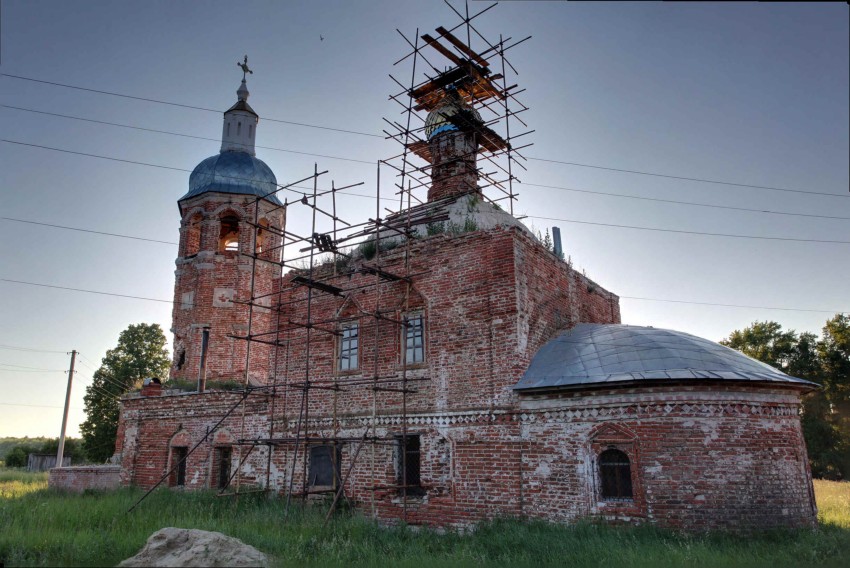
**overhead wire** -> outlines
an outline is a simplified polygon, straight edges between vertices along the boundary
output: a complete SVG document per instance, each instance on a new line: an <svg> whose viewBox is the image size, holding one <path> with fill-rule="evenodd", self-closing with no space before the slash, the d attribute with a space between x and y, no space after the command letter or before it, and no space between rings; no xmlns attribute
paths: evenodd
<svg viewBox="0 0 850 568"><path fill-rule="evenodd" d="M135 96L126 94L71 85L62 83L43 80L17 75L2 73L1 76L66 88L106 95L160 104L221 114L221 110L160 100L151 98ZM378 138L385 138L381 135L311 124L292 121L263 116L263 120L268 121L312 128L359 135Z"/></svg>
<svg viewBox="0 0 850 568"><path fill-rule="evenodd" d="M808 239L785 237L769 237L746 235L676 230L596 222L583 221L528 215L530 217L545 220L551 220L575 223L643 230L722 237L803 242L850 244L850 241L846 241L822 239ZM74 151L46 146L2 139L3 142L67 153L102 159L171 170L189 172L193 171L187 169L148 163Z"/></svg>
<svg viewBox="0 0 850 568"><path fill-rule="evenodd" d="M828 192L820 192L808 190L749 184L704 178L683 176L638 170L595 165L555 159L526 156L530 160L632 174L730 186L751 188L765 190L809 194L845 198L850 196ZM184 108L213 112L220 114L221 110L190 105L90 88L10 74L0 73L1 76L66 88L131 99ZM277 119L273 118L263 117L264 120L320 129L378 138L386 138L382 135L369 133ZM30 110L17 107L9 107L21 110Z"/></svg>
<svg viewBox="0 0 850 568"><path fill-rule="evenodd" d="M669 302L724 307L747 308L760 309L811 312L834 313L843 313L847 310L825 310L797 308L781 308L765 306L752 306L729 304L665 299L644 297L618 296L619 298L636 300ZM89 293L103 295L159 302L172 304L179 303L181 301L164 300L131 295L67 287L0 278L0 282L8 282L36 286Z"/></svg>

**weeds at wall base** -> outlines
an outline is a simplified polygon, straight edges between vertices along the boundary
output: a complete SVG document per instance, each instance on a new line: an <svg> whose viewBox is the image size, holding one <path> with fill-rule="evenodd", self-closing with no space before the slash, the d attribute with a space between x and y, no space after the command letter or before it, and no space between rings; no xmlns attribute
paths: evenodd
<svg viewBox="0 0 850 568"><path fill-rule="evenodd" d="M67 494L47 489L45 475L0 471L0 561L5 565L112 566L137 552L152 532L167 526L214 530L233 536L269 554L277 566L330 565L386 566L527 566L550 565L595 566L839 566L845 563L850 544L850 483L815 481L822 522L820 530L772 531L747 536L722 533L689 534L657 529L651 526L616 527L590 522L560 525L538 521L496 520L478 525L473 532L441 531L403 526L382 527L351 512L343 512L324 528L324 507L296 506L284 512L282 500L253 494L241 497L238 503L232 498L219 498L212 492L190 492L156 491L131 514L125 512L142 494L135 488L107 493Z"/></svg>

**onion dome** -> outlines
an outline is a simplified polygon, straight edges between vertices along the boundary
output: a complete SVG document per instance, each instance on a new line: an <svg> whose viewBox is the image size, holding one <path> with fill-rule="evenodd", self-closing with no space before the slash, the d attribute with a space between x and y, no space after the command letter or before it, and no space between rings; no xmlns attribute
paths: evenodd
<svg viewBox="0 0 850 568"><path fill-rule="evenodd" d="M276 176L265 162L246 152L224 151L219 154L203 160L191 173L189 183L189 192L182 197L179 202L207 192L229 193L262 197L275 204L282 204L273 192L277 189Z"/></svg>
<svg viewBox="0 0 850 568"><path fill-rule="evenodd" d="M582 323L550 340L535 355L523 377L513 388L517 391L525 391L606 386L625 384L634 385L663 382L690 382L699 380L768 383L784 383L808 389L818 387L815 383L787 375L770 366L717 343L682 332L648 327L608 324L592 324Z"/></svg>
<svg viewBox="0 0 850 568"><path fill-rule="evenodd" d="M245 63L239 65L243 68L243 78L237 93L237 102L224 113L221 150L219 154L206 159L196 166L190 175L188 192L178 202L209 192L226 193L262 197L274 204L282 205L275 193L277 186L276 177L267 164L255 156L255 140L259 117L247 102L249 95L244 73L253 73L247 67L247 57Z"/></svg>
<svg viewBox="0 0 850 568"><path fill-rule="evenodd" d="M462 117L469 121L474 121L480 124L483 122L480 115L476 110L465 103L455 90L448 90L440 105L428 114L425 121L425 135L428 140L441 133L460 130L457 125L451 121L451 117Z"/></svg>

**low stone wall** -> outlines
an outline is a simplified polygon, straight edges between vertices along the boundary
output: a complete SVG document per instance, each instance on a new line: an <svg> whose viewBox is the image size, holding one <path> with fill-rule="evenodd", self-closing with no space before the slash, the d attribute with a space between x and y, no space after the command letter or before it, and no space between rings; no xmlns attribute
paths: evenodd
<svg viewBox="0 0 850 568"><path fill-rule="evenodd" d="M48 484L50 488L76 492L81 492L87 489L106 490L119 488L120 484L120 466L83 466L54 468L49 471Z"/></svg>

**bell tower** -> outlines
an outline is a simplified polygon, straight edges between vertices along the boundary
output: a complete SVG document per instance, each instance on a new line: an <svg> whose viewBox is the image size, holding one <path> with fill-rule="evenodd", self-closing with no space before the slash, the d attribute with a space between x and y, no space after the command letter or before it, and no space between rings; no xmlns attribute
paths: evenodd
<svg viewBox="0 0 850 568"><path fill-rule="evenodd" d="M199 382L199 391L207 381L248 381L252 384L263 384L268 378L268 347L262 344L252 345L250 362L246 361L246 341L237 338L248 334L250 303L255 297L251 327L253 331L270 329L272 322L269 308L275 280L280 276L280 236L285 224L285 208L276 196L277 182L274 174L266 164L255 156L255 141L259 117L248 103L247 73L254 73L247 67L247 56L243 63L236 63L243 69L243 78L237 93L237 102L224 113L221 151L202 161L189 176L189 191L177 201L181 217L180 240L176 265L172 331L174 335L174 354L170 378Z"/></svg>

